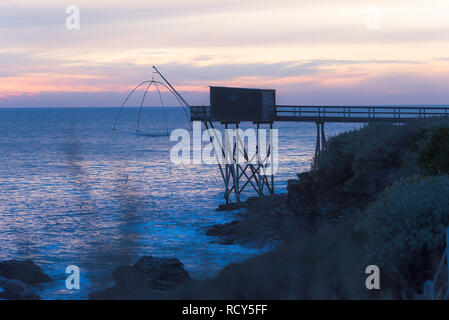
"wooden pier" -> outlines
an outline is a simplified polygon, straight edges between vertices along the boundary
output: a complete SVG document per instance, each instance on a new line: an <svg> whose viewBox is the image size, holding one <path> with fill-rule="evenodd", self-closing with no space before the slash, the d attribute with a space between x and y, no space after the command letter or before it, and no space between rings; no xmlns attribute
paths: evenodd
<svg viewBox="0 0 449 320"><path fill-rule="evenodd" d="M327 145L324 126L325 122L342 123L361 123L384 122L395 123L399 124L419 119L438 118L447 118L449 115L449 107L445 106L306 106L278 105L271 108L270 121L251 121L258 126L263 123L270 124L271 129L274 122L316 122L316 138L315 159L323 151L327 149ZM259 188L255 187L256 192L263 196L263 188L265 183L270 194L274 194L274 189L273 174L271 174L271 185L266 178L265 174L260 174L259 169L250 165L253 172L251 176L246 176L247 180L241 191L238 187L240 178L233 177L237 187L229 188L230 182L230 168L238 171L239 167L244 174L246 171L237 164L232 166L226 165L226 176L222 173L226 188L225 198L228 205L232 190L239 190L236 193L236 202L240 202L240 193L251 179L254 177ZM209 106L190 106L191 121L201 121L207 125L213 127L214 117ZM235 121L237 128L240 121ZM260 188L261 180L264 185ZM227 127L227 123L222 121Z"/></svg>
<svg viewBox="0 0 449 320"><path fill-rule="evenodd" d="M167 85L155 80L144 82L133 90L130 95L140 86L147 83L156 85L161 84L175 96L190 117L190 121L201 121L207 130L211 144L215 141L219 144L218 150L213 149L225 188L224 196L227 206L232 202L231 197L233 193L235 203L241 203L240 195L248 185L261 197L267 192L274 195L274 175L273 123L278 122L315 122L317 131L315 156L327 148L324 124L328 122L341 123L362 123L379 122L402 123L417 119L449 117L449 106L316 106L276 105L276 91L271 89L259 89L224 87L210 87L210 106L192 106L186 101L157 69L153 67ZM237 131L240 122L249 122L255 124L257 135L256 152L254 156L249 155L243 142L238 135L232 142L225 139L224 143L218 137L213 122L224 124L225 130L234 125ZM262 125L268 125L270 133L268 150L262 154L259 144L259 130ZM227 157L229 161L220 161L221 154ZM242 155L244 160L241 164Z"/></svg>
<svg viewBox="0 0 449 320"><path fill-rule="evenodd" d="M330 122L343 123L345 122L354 123L385 122L396 123L404 123L410 120L440 117L449 117L449 106L305 106L283 105L278 105L273 107L273 122L281 121L286 122L310 122L321 123ZM210 106L190 106L191 121L210 121Z"/></svg>

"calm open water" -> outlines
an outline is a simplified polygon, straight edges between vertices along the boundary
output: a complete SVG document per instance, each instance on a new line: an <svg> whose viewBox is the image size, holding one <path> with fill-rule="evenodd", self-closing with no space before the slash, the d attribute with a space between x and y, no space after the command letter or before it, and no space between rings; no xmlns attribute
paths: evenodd
<svg viewBox="0 0 449 320"><path fill-rule="evenodd" d="M0 109L0 260L30 258L55 280L38 291L44 299L85 299L90 291L101 289L113 284L111 272L118 264L131 264L143 255L179 258L194 278L209 277L231 262L241 261L266 249L253 249L235 245L228 246L212 243L213 239L205 236L204 226L232 221L235 213L215 212L215 208L223 202L223 184L217 167L213 165L175 165L170 162L170 149L175 143L169 141L163 108L144 108L140 127L142 134L135 134L138 108L126 108L120 118L117 131L111 131L118 108L56 108ZM309 169L315 146L315 124L284 123L279 126L279 171L275 178L277 192L286 192L287 179L295 178L297 173ZM65 267L73 264L81 268L81 289L77 291L65 290ZM190 128L181 108L166 108L169 132L176 128ZM326 135L330 136L360 126L349 124L326 124Z"/></svg>

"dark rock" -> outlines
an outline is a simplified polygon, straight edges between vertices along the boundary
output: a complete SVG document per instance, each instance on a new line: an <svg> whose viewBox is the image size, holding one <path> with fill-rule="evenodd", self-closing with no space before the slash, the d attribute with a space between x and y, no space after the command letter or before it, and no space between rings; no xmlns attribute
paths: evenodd
<svg viewBox="0 0 449 320"><path fill-rule="evenodd" d="M16 279L21 281L27 284L35 285L40 283L47 282L51 281L50 277L43 272L39 267L30 260L21 260L23 261L15 260L8 260L0 262L0 275L8 279Z"/></svg>
<svg viewBox="0 0 449 320"><path fill-rule="evenodd" d="M244 207L242 203L231 203L227 204L220 204L216 210L217 212L224 211L232 211L240 209L243 207Z"/></svg>
<svg viewBox="0 0 449 320"><path fill-rule="evenodd" d="M142 275L132 266L127 265L117 266L113 272L113 277L116 283L115 286L91 293L88 298L95 300L98 299L104 300L117 299L123 300L132 299L143 299L151 294L150 290L145 287Z"/></svg>
<svg viewBox="0 0 449 320"><path fill-rule="evenodd" d="M270 195L272 196L254 197L250 197L244 202L244 206L253 210L262 210L268 207L272 207L276 200L276 196Z"/></svg>
<svg viewBox="0 0 449 320"><path fill-rule="evenodd" d="M133 266L141 276L143 276L144 285L149 288L161 290L165 290L173 288L182 283L191 279L187 271L183 268L183 264L176 258L159 258L151 256L144 256L137 261Z"/></svg>
<svg viewBox="0 0 449 320"><path fill-rule="evenodd" d="M207 230L206 233L207 236L213 236L218 238L218 244L229 245L234 244L239 238L240 232L239 228L242 222L241 220L236 220L231 222L223 224L218 224L210 226Z"/></svg>
<svg viewBox="0 0 449 320"><path fill-rule="evenodd" d="M113 272L113 277L116 283L116 285L126 290L128 289L132 290L138 287L144 287L143 281L143 277L133 266L123 265L117 267Z"/></svg>
<svg viewBox="0 0 449 320"><path fill-rule="evenodd" d="M133 266L120 266L115 269L113 273L113 277L116 283L114 287L91 293L89 299L144 299L151 298L154 294L154 290L163 291L173 289L185 282L191 280L190 276L184 268L182 263L176 258L161 258L150 256L144 256L137 261Z"/></svg>
<svg viewBox="0 0 449 320"><path fill-rule="evenodd" d="M32 287L26 284L19 280L13 279L7 279L0 276L0 287L3 291L0 291L0 299L17 300L40 300L41 298L34 290Z"/></svg>
<svg viewBox="0 0 449 320"><path fill-rule="evenodd" d="M216 238L211 241L224 245L240 244L241 245L261 248L267 245L271 245L276 243L285 235L287 230L280 230L284 229L284 225L291 229L291 225L290 221L294 215L291 210L287 207L287 193L260 197L250 197L240 205L245 209L235 215L237 219L231 222L204 227L206 235Z"/></svg>

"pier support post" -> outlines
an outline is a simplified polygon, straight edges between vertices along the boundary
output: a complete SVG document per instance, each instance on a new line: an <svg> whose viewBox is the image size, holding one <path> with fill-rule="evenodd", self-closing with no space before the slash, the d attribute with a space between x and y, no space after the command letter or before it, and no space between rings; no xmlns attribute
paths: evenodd
<svg viewBox="0 0 449 320"><path fill-rule="evenodd" d="M314 166L315 166L318 155L323 151L327 149L327 145L324 127L324 121L319 121L321 122L316 122L316 127L317 131L316 136L316 144L314 162Z"/></svg>
<svg viewBox="0 0 449 320"><path fill-rule="evenodd" d="M322 151L327 150L327 145L325 133L324 128L324 122L323 122L320 124L321 128L321 145Z"/></svg>
<svg viewBox="0 0 449 320"><path fill-rule="evenodd" d="M316 124L316 144L315 153L315 157L317 157L317 156L321 150L321 146L320 141L321 143L320 134L320 126L318 122Z"/></svg>
<svg viewBox="0 0 449 320"><path fill-rule="evenodd" d="M316 122L317 133L316 136L316 143L315 156L316 158L319 154L321 152L327 149L327 145L324 128L324 122Z"/></svg>

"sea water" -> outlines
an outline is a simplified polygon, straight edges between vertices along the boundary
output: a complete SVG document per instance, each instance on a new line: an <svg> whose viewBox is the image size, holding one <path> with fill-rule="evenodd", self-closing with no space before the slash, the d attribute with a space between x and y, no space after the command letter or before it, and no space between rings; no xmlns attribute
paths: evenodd
<svg viewBox="0 0 449 320"><path fill-rule="evenodd" d="M173 164L170 160L170 150L175 143L166 134L177 128L189 129L190 125L182 108L143 108L138 134L136 129L139 108L125 108L120 116L116 131L111 131L119 108L0 108L0 260L13 259L31 259L55 280L37 289L43 299L86 299L91 291L102 289L113 284L112 271L117 265L134 263L142 255L179 258L194 278L211 277L229 263L238 262L269 249L217 244L214 239L205 235L205 228L213 224L231 222L237 213L214 211L223 201L224 186L217 166L204 164ZM316 128L314 123L283 123L274 125L279 131L279 170L275 177L275 188L278 193L286 192L287 180L293 178L299 173L309 169L315 149ZM79 266L81 273L80 290L67 290L65 286L65 268L70 265ZM361 126L352 124L326 124L326 137ZM246 196L255 195L247 191Z"/></svg>

